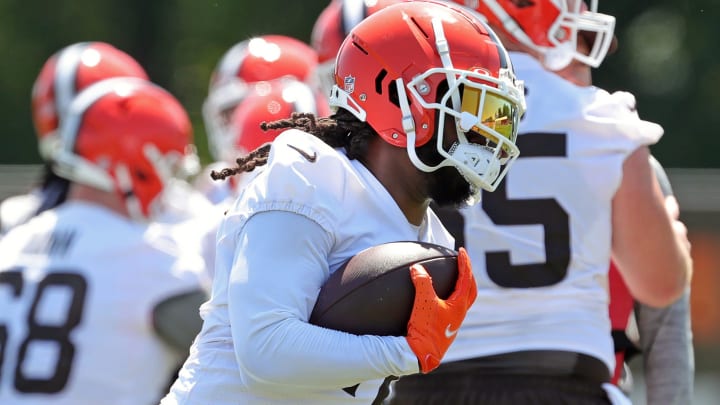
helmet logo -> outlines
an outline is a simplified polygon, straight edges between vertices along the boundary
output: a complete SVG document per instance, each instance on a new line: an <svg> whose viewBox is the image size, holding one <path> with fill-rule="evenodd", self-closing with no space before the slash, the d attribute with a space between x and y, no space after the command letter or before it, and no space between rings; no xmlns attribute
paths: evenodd
<svg viewBox="0 0 720 405"><path fill-rule="evenodd" d="M344 91L350 94L354 92L355 82L355 78L352 76L346 76L344 79Z"/></svg>
<svg viewBox="0 0 720 405"><path fill-rule="evenodd" d="M480 67L473 67L469 69L469 70L475 73L477 73L483 75L491 76L491 74L486 68Z"/></svg>

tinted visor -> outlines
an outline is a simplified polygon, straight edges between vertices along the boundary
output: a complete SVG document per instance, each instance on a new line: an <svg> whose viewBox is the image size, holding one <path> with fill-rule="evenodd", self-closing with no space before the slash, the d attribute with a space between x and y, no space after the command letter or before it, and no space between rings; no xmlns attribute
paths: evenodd
<svg viewBox="0 0 720 405"><path fill-rule="evenodd" d="M519 117L517 105L505 98L484 88L477 88L465 85L462 94L462 110L463 116L461 128L465 132L472 131L485 137L495 146L503 143L503 149L506 153L511 154L511 148L498 137L506 138L514 145L517 135ZM470 115L475 116L475 123L467 126L466 118Z"/></svg>

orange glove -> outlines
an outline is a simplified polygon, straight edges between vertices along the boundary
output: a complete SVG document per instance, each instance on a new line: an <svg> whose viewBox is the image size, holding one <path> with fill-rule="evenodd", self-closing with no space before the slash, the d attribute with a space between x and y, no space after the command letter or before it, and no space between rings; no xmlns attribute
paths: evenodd
<svg viewBox="0 0 720 405"><path fill-rule="evenodd" d="M443 357L456 336L457 332L467 312L477 297L477 286L471 268L471 264L466 251L461 247L458 254L458 269L459 273L454 292L447 300L442 300L437 296L433 287L431 278L423 266L418 264L411 266L411 277L416 291L413 309L408 324L408 332L406 338L412 350L418 358L421 372L427 373L438 367Z"/></svg>

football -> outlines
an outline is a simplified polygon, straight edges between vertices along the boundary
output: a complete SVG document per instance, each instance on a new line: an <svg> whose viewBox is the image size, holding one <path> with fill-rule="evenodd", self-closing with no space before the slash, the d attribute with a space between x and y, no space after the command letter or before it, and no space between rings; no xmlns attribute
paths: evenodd
<svg viewBox="0 0 720 405"><path fill-rule="evenodd" d="M415 289L410 276L410 266L416 263L422 264L430 275L437 295L443 299L447 299L453 291L458 276L457 261L457 252L446 247L423 242L402 241L386 243L371 247L359 252L331 275L321 289L310 318L310 323L328 328L360 335L365 334L389 336L405 336L415 297Z"/></svg>

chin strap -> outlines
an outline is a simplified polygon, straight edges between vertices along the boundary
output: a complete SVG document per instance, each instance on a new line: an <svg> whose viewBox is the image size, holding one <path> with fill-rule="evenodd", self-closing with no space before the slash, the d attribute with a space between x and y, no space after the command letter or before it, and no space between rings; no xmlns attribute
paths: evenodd
<svg viewBox="0 0 720 405"><path fill-rule="evenodd" d="M417 154L415 146L416 139L416 135L414 122L410 108L404 82L402 78L399 78L395 80L398 93L399 103L402 116L402 126L407 138L406 143L406 150L411 161L419 170L426 172L431 172L439 168L439 166L430 166L421 161Z"/></svg>
<svg viewBox="0 0 720 405"><path fill-rule="evenodd" d="M450 55L449 46L445 36L441 20L437 18L433 18L431 21L435 38L435 45L444 68L450 71L454 69ZM453 107L456 111L460 110L461 102L460 96L457 92L453 92L451 95ZM448 88L454 88L456 85L456 76L452 73L448 72L445 76L448 83Z"/></svg>

